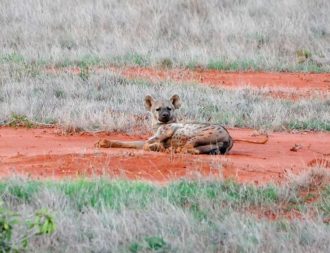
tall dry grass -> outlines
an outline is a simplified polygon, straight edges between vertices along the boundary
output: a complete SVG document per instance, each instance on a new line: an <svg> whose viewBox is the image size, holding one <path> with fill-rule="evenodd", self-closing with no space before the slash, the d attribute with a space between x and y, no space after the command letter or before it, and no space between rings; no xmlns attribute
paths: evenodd
<svg viewBox="0 0 330 253"><path fill-rule="evenodd" d="M73 61L88 56L114 61L120 57L139 64L156 64L166 57L176 64L193 65L197 63L206 65L211 62L219 60L223 62L238 62L241 67L248 66L266 69L284 69L297 65L297 54L310 56L330 58L330 2L326 0L280 0L276 1L260 0L228 0L218 1L174 0L164 1L158 0L118 1L114 0L86 1L74 0L70 1L60 0L0 0L0 42L1 54L5 58L15 53L14 57L17 61L22 57L28 61L43 60L51 63Z"/></svg>
<svg viewBox="0 0 330 253"><path fill-rule="evenodd" d="M33 216L36 210L46 208L52 215L56 224L55 234L30 238L29 252L328 252L330 245L329 209L330 201L329 172L324 169L314 170L284 186L269 185L265 186L238 185L231 181L202 180L192 181L181 181L161 186L139 182L115 181L104 179L46 182L14 179L0 183L0 196L7 208L18 212L24 218ZM14 225L13 241L26 231L26 226ZM306 192L306 189L313 189L309 196L301 195L300 191ZM275 220L268 218L267 213L272 213L280 218ZM290 220L286 215L293 214ZM314 201L308 201L308 196Z"/></svg>
<svg viewBox="0 0 330 253"><path fill-rule="evenodd" d="M329 97L322 99L316 97L304 100L292 101L266 97L267 90L255 90L244 87L233 91L194 85L177 85L170 83L151 83L135 80L127 80L110 73L95 74L91 73L81 76L68 73L54 74L46 74L35 72L30 69L15 69L11 66L7 69L0 68L0 124L8 123L25 115L28 120L46 123L57 123L63 126L71 126L80 127L89 130L116 130L128 132L147 131L150 127L148 116L143 104L143 100L146 95L150 94L157 98L168 98L174 94L180 95L184 104L178 111L180 121L212 122L228 126L246 127L275 130L298 129L330 130L330 108Z"/></svg>

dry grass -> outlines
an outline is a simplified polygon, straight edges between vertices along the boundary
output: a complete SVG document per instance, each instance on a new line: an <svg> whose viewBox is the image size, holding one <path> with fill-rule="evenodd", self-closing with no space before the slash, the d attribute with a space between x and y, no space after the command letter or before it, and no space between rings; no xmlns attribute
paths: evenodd
<svg viewBox="0 0 330 253"><path fill-rule="evenodd" d="M148 131L149 127L142 101L146 94L169 96L177 92L185 102L179 117L188 121L209 121L230 126L240 126L278 130L292 128L330 130L330 99L313 99L294 102L264 97L265 90L240 89L232 91L189 85L176 86L170 83L153 84L122 79L112 74L92 74L85 67L79 76L65 73L54 75L40 73L39 66L47 64L78 64L83 67L106 63L148 65L168 67L185 65L193 67L200 64L215 69L316 70L329 71L330 46L330 2L326 0L281 0L277 1L257 0L164 1L156 0L127 1L2 0L0 11L0 125L12 123L33 126L33 121L92 129L131 131ZM330 216L330 188L322 181L318 201L307 205L299 193L330 176L322 171L304 177L285 187L266 186L260 188L227 182L209 181L177 182L161 187L144 183L101 180L61 182L38 182L14 179L0 183L0 196L7 208L15 210L24 217L30 217L37 209L46 208L53 214L57 227L56 232L49 236L31 238L29 250L35 252L291 252L327 252L330 247L328 220ZM271 221L251 215L248 210L276 210L288 204L301 211L301 219ZM13 236L14 241L27 226L16 226ZM311 217L307 211L311 208L317 212Z"/></svg>
<svg viewBox="0 0 330 253"><path fill-rule="evenodd" d="M275 69L318 70L317 63L328 62L320 68L329 71L330 47L330 2L326 0L284 0L274 1L260 0L234 1L230 0L218 1L172 0L168 1L152 0L130 1L77 1L51 0L2 0L0 11L0 31L1 61L17 61L58 63L63 64L75 61L85 61L96 64L105 61L143 65L182 65L194 66L200 64L213 68L228 69Z"/></svg>
<svg viewBox="0 0 330 253"><path fill-rule="evenodd" d="M55 123L65 126L78 127L88 130L118 130L128 132L140 131L144 132L150 129L146 111L143 105L143 100L146 95L150 94L156 97L162 96L168 98L174 94L179 94L183 101L183 105L179 112L180 121L214 122L228 126L249 127L253 128L277 130L294 129L305 129L330 130L330 108L329 99L312 99L296 101L290 101L270 98L263 95L270 90L254 90L247 88L243 88L232 91L194 85L176 85L169 83L163 83L153 84L141 81L129 81L116 76L110 73L94 74L90 73L87 78L71 74L39 74L35 76L26 70L0 69L2 74L0 78L0 121L5 124L22 119L25 124L33 126L32 122Z"/></svg>
<svg viewBox="0 0 330 253"><path fill-rule="evenodd" d="M330 226L326 223L329 217L329 186L320 190L322 197L311 203L302 198L295 182L282 186L264 186L260 187L236 184L229 181L181 181L162 186L158 186L139 182L113 181L104 179L51 182L42 182L18 179L13 179L0 183L0 194L7 208L18 211L24 217L30 217L37 209L46 208L52 214L57 226L55 233L49 236L31 238L30 247L35 252L204 252L327 252L330 246L329 233ZM266 219L266 209L278 214L289 207L300 214L297 218L272 220ZM329 172L318 170L303 176L308 181L316 175L329 175ZM15 227L14 239L23 231L24 227ZM261 218L251 214L251 210L256 210ZM159 246L156 251L152 239ZM315 210L314 215L310 215L310 210ZM303 183L300 177L299 182Z"/></svg>

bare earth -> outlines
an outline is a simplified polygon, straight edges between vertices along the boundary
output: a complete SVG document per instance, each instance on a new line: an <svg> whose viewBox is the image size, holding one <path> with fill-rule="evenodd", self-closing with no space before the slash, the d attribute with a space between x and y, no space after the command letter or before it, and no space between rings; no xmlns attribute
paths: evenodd
<svg viewBox="0 0 330 253"><path fill-rule="evenodd" d="M0 174L2 178L14 173L24 174L37 178L56 178L97 175L104 174L110 176L117 176L129 178L164 182L181 177L212 176L232 178L240 182L246 182L260 184L272 181L277 182L283 181L291 172L296 174L318 164L330 168L330 133L322 133L306 132L293 134L287 133L276 133L270 134L268 143L264 145L241 143L235 143L233 148L229 155L223 156L192 155L184 154L170 154L123 149L99 149L92 146L100 138L127 140L137 140L144 139L148 136L131 136L120 134L108 134L104 133L94 134L85 133L70 135L63 135L59 129L44 129L6 128L0 128ZM230 133L234 138L250 137L254 130L246 129L229 129ZM291 151L292 147L298 147Z"/></svg>
<svg viewBox="0 0 330 253"><path fill-rule="evenodd" d="M149 136L131 136L123 134L111 133L63 135L59 129L36 129L10 128L2 127L0 131L0 177L5 177L15 173L30 175L35 178L44 177L56 178L97 175L104 174L110 176L118 176L131 179L139 179L163 182L182 177L193 177L204 176L232 178L240 182L246 182L260 184L271 182L282 182L292 173L296 174L311 167L320 166L330 169L330 133L303 132L297 133L273 133L269 135L269 142L264 145L241 143L235 143L229 155L223 156L190 155L186 154L170 154L124 149L98 149L93 146L101 138L124 140L145 140ZM228 88L236 88L248 83L252 88L272 88L271 95L277 97L284 97L292 99L307 97L316 92L327 97L330 91L330 74L278 73L260 73L250 72L234 73L209 70L197 70L193 71L184 69L162 70L157 70L149 68L123 68L110 67L90 69L95 72L110 71L118 73L128 78L140 78L154 81L165 80L173 80L180 83L190 81L202 84ZM254 131L247 129L229 129L230 134L235 138L258 138L251 137ZM66 71L79 74L79 68L66 68L62 69L47 69L46 72L56 73L60 71Z"/></svg>
<svg viewBox="0 0 330 253"><path fill-rule="evenodd" d="M140 67L126 67L122 68L116 67L105 67L103 68L90 68L91 72L101 73L110 71L119 74L126 78L147 80L152 82L167 81L174 81L180 83L196 83L216 87L230 89L236 89L240 87L248 87L256 89L269 89L268 95L277 98L295 99L314 97L312 96L322 97L330 94L330 73L301 73L269 72L226 72L214 70L200 69L193 70L185 69L170 69L166 70ZM46 72L51 73L68 72L78 74L81 72L79 67L69 67L65 68L47 68Z"/></svg>

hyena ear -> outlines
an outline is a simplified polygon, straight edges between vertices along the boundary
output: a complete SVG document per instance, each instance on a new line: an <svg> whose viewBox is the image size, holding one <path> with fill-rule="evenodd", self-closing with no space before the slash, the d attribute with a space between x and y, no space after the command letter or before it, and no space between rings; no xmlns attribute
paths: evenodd
<svg viewBox="0 0 330 253"><path fill-rule="evenodd" d="M155 101L155 100L152 96L148 95L147 95L144 100L144 103L146 110L150 111L152 106Z"/></svg>
<svg viewBox="0 0 330 253"><path fill-rule="evenodd" d="M177 95L173 95L170 99L170 100L173 105L175 109L177 109L181 107L181 100L179 96Z"/></svg>

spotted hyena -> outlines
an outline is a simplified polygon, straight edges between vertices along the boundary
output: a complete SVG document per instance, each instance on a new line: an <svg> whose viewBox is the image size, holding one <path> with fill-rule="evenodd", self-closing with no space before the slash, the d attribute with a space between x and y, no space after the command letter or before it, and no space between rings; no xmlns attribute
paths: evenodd
<svg viewBox="0 0 330 253"><path fill-rule="evenodd" d="M152 115L152 126L154 131L154 135L146 141L120 141L102 140L97 143L97 147L113 147L132 148L156 151L164 151L171 150L175 152L197 154L227 154L233 146L233 140L226 129L222 126L217 124L201 123L178 123L175 112L181 105L181 98L177 95L173 95L169 100L157 100L149 95L145 97L144 102L145 107Z"/></svg>

